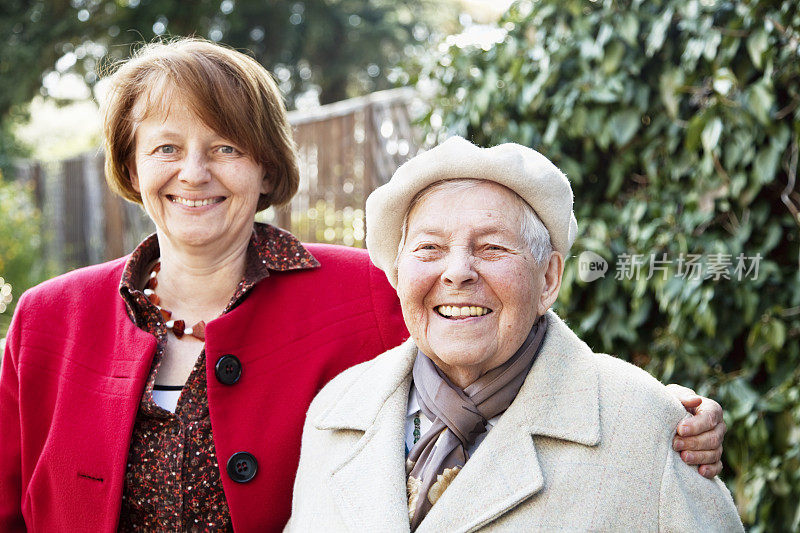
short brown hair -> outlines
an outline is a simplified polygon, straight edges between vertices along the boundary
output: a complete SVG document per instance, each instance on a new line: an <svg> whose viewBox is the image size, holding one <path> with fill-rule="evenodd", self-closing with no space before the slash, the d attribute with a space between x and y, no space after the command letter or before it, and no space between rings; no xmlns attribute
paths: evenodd
<svg viewBox="0 0 800 533"><path fill-rule="evenodd" d="M168 109L164 93L174 90L185 99L190 108L206 125L220 135L240 145L257 162L265 167L272 186L270 194L259 197L257 210L287 203L298 190L299 173L292 134L282 97L270 73L251 57L221 45L197 38L180 38L175 40L145 44L138 49L130 59L120 62L109 77L110 85L104 104L104 140L106 180L112 190L128 200L142 204L141 195L133 189L127 166L134 154L136 125L146 117L133 115L134 107L141 98L145 97L144 114L152 112L154 105L163 110Z"/></svg>

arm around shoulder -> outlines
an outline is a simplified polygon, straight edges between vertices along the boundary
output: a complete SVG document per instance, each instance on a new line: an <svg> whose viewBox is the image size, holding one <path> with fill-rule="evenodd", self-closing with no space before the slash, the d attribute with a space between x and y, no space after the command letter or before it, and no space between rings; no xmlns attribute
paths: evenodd
<svg viewBox="0 0 800 533"><path fill-rule="evenodd" d="M669 449L667 453L661 484L659 502L659 530L666 532L744 532L743 526L731 494L725 485L719 478L707 479L698 475L695 468L684 463L678 454Z"/></svg>

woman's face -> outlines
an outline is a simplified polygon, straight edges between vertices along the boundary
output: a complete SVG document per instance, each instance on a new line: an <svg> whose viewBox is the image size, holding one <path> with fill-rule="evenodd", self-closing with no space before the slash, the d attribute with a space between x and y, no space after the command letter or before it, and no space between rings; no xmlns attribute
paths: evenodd
<svg viewBox="0 0 800 533"><path fill-rule="evenodd" d="M398 292L405 322L418 347L427 355L459 386L465 387L483 374L507 361L523 343L537 316L537 305L543 289L545 266L537 265L520 232L523 213L521 203L510 190L493 182L484 181L466 190L440 189L425 197L409 214L407 237L398 259Z"/></svg>
<svg viewBox="0 0 800 533"><path fill-rule="evenodd" d="M128 166L134 189L140 193L145 210L157 226L160 236L169 240L171 244L183 248L202 247L207 252L219 249L220 253L248 242L252 229L253 220L260 194L269 192L271 186L265 176L265 169L231 139L223 138L203 123L182 100L178 99L166 107L167 113L150 113L136 127L133 160ZM167 91L166 95L175 95L176 91Z"/></svg>

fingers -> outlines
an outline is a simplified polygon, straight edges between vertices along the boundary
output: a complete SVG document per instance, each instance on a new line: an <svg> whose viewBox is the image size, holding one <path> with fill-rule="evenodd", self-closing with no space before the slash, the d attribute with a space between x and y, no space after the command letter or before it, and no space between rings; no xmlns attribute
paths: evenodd
<svg viewBox="0 0 800 533"><path fill-rule="evenodd" d="M673 440L673 449L677 451L704 452L712 451L716 454L712 461L700 461L700 463L689 463L692 464L713 463L720 459L722 452L722 445L726 428L724 421L709 431L704 432L699 435L682 437L676 435Z"/></svg>
<svg viewBox="0 0 800 533"><path fill-rule="evenodd" d="M702 402L695 410L694 416L680 422L677 429L678 434L682 437L696 436L706 432L722 424L722 408L716 401L706 398L702 398ZM720 437L724 436L725 431L724 428Z"/></svg>
<svg viewBox="0 0 800 533"><path fill-rule="evenodd" d="M712 466L721 460L721 449L706 451L682 451L680 454L683 461L688 464L693 465L697 465Z"/></svg>
<svg viewBox="0 0 800 533"><path fill-rule="evenodd" d="M682 403L685 409L694 415L679 423L676 435L673 440L673 450L680 451L681 459L686 463L692 465L699 465L698 472L703 476L710 479L719 474L722 469L721 457L723 440L727 428L723 420L723 414L721 406L715 401L707 398L697 396L692 390L675 384L667 385L668 391Z"/></svg>
<svg viewBox="0 0 800 533"><path fill-rule="evenodd" d="M691 414L696 414L696 409L701 405L703 398L698 396L694 396L690 397L686 397L680 400L684 408Z"/></svg>
<svg viewBox="0 0 800 533"><path fill-rule="evenodd" d="M715 476L720 474L722 470L722 464L720 460L715 463L710 465L702 465L698 468L698 472L704 477L711 479Z"/></svg>
<svg viewBox="0 0 800 533"><path fill-rule="evenodd" d="M670 384L666 386L668 392L681 402L686 410L694 415L696 409L702 402L703 398L697 395L693 390L683 386L675 384Z"/></svg>
<svg viewBox="0 0 800 533"><path fill-rule="evenodd" d="M722 423L723 419L723 413L721 405L717 402L711 399L703 397L701 402L696 411L697 414L705 413L711 416L712 420L715 425Z"/></svg>

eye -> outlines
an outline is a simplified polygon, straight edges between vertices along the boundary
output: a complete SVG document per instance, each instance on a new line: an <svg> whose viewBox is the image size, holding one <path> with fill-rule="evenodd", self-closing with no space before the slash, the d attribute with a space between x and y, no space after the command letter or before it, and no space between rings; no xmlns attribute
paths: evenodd
<svg viewBox="0 0 800 533"><path fill-rule="evenodd" d="M224 145L219 147L219 149L220 153L227 154L234 154L238 153L238 151L235 147L228 145Z"/></svg>
<svg viewBox="0 0 800 533"><path fill-rule="evenodd" d="M440 246L435 243L427 242L423 242L417 244L411 248L411 253L419 259L424 260L431 260L440 256Z"/></svg>
<svg viewBox="0 0 800 533"><path fill-rule="evenodd" d="M163 145L156 148L156 152L162 154L174 154L176 149L175 149L174 145Z"/></svg>

